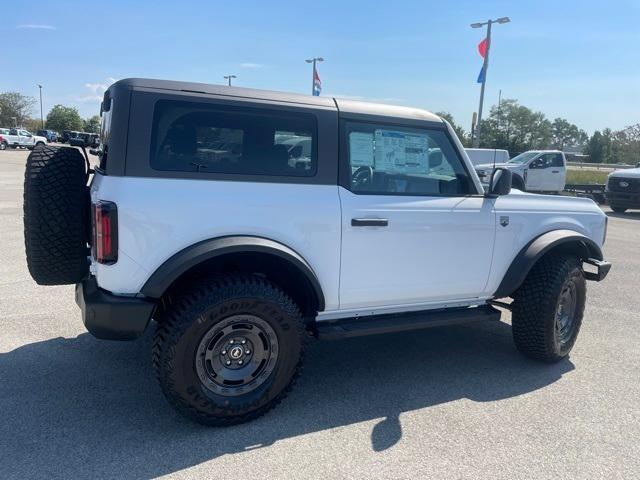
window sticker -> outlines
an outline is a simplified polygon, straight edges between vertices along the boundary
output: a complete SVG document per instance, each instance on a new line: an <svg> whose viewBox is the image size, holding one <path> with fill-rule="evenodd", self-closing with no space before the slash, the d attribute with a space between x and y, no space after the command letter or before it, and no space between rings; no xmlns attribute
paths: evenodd
<svg viewBox="0 0 640 480"><path fill-rule="evenodd" d="M396 131L378 129L375 132L375 168L380 171L406 173L426 173L428 166L428 136Z"/></svg>
<svg viewBox="0 0 640 480"><path fill-rule="evenodd" d="M351 132L349 135L349 139L350 161L351 167L372 166L374 165L374 155L373 134L362 132Z"/></svg>

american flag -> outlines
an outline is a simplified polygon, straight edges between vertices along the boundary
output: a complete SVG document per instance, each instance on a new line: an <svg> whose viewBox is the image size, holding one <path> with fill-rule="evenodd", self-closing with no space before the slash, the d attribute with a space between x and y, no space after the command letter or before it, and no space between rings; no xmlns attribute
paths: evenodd
<svg viewBox="0 0 640 480"><path fill-rule="evenodd" d="M313 78L313 95L316 96L320 96L321 90L321 81L317 70L314 63Z"/></svg>

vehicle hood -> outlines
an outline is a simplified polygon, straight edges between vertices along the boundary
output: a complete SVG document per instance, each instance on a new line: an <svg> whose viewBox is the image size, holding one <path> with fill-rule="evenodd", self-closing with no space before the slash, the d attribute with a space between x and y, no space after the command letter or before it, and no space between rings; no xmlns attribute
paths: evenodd
<svg viewBox="0 0 640 480"><path fill-rule="evenodd" d="M640 178L640 168L634 168L630 169L625 169L617 170L613 172L608 175L609 178L613 177L620 178Z"/></svg>
<svg viewBox="0 0 640 480"><path fill-rule="evenodd" d="M40 141L42 141L46 143L48 142L47 138L42 136L33 135L33 138L35 142Z"/></svg>

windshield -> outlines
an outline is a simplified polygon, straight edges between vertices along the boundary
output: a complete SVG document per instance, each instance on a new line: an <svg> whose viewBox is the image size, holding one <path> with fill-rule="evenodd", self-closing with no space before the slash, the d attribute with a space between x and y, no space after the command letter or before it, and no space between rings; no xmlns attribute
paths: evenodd
<svg viewBox="0 0 640 480"><path fill-rule="evenodd" d="M538 152L524 152L509 160L507 163L522 164L533 158L538 155Z"/></svg>

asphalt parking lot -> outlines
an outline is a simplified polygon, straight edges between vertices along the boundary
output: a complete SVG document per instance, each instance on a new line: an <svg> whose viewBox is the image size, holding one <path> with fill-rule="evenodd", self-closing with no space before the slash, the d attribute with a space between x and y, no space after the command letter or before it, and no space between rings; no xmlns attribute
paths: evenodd
<svg viewBox="0 0 640 480"><path fill-rule="evenodd" d="M251 423L227 429L210 429L187 422L168 406L153 378L150 362L151 332L134 343L98 341L85 332L73 297L73 287L40 287L31 280L25 264L22 228L22 179L27 151L0 151L0 424L0 478L147 478L171 475L175 478L302 479L364 478L619 479L639 478L640 469L640 213L610 214L609 231L605 252L614 267L604 283L588 285L588 300L582 332L570 358L556 365L542 365L521 357L513 347L508 314L498 323L433 329L417 333L317 343L311 347L303 376L288 399L268 415Z"/></svg>

